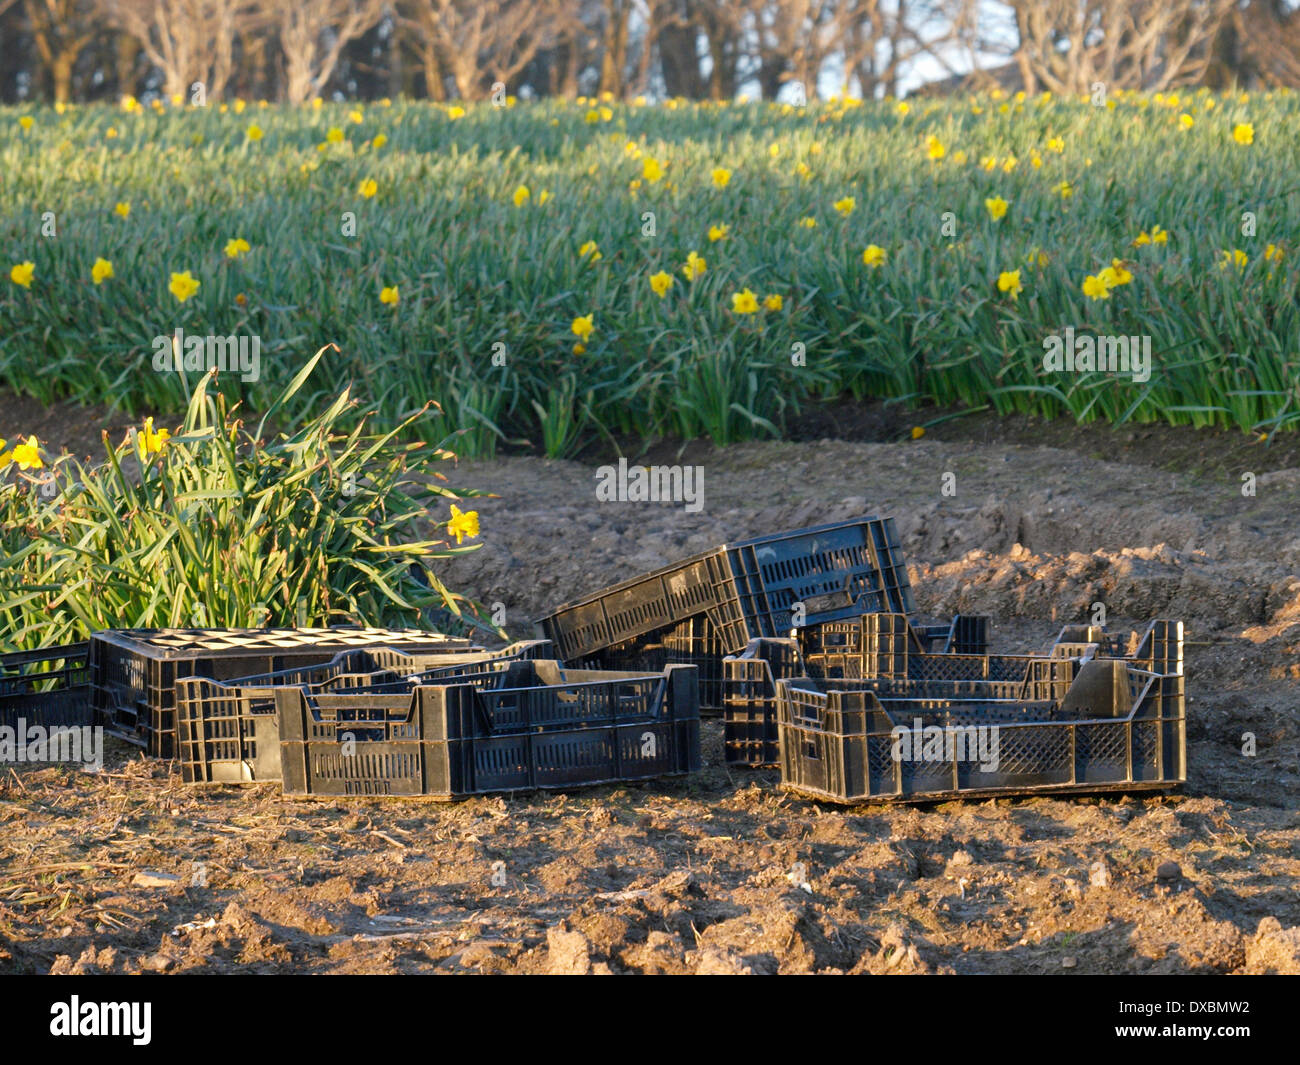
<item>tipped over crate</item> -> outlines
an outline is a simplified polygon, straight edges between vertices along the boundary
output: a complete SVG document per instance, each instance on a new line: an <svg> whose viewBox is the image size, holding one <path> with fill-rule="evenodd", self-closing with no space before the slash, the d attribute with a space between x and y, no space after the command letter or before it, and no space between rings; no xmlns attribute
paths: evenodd
<svg viewBox="0 0 1300 1065"><path fill-rule="evenodd" d="M145 748L151 755L169 758L175 753L175 683L181 678L197 676L220 680L324 664L346 649L392 647L411 652L472 650L470 641L428 631L349 627L332 628L115 630L92 633L88 655L95 717L110 733Z"/></svg>
<svg viewBox="0 0 1300 1065"><path fill-rule="evenodd" d="M661 674L568 670L554 660L519 661L482 682L419 686L409 693L313 694L301 688L276 689L284 792L291 795L338 796L429 796L447 800L488 793L565 788L684 774L700 768L697 669L671 665Z"/></svg>
<svg viewBox="0 0 1300 1065"><path fill-rule="evenodd" d="M550 641L522 641L496 651L406 653L386 648L341 651L330 662L220 682L199 676L176 681L177 757L183 781L191 783L233 783L281 780L279 717L276 712L275 691L281 687L301 687L313 694L365 691L371 693L410 693L417 685L457 682L492 684L495 674L517 662L551 655Z"/></svg>
<svg viewBox="0 0 1300 1065"><path fill-rule="evenodd" d="M811 625L878 612L913 613L909 579L893 519L867 518L758 538L723 547L710 560L722 592L710 615L726 651L740 651L752 638L785 636L798 625Z"/></svg>
<svg viewBox="0 0 1300 1065"><path fill-rule="evenodd" d="M24 726L55 727L84 727L94 724L87 662L88 644L84 643L0 654L0 727L18 730L20 721Z"/></svg>
<svg viewBox="0 0 1300 1065"><path fill-rule="evenodd" d="M1024 681L879 679L788 679L777 681L782 786L791 792L835 803L918 801L1010 794L1097 792L1174 788L1185 781L1185 720L1182 704L1166 699L1163 687L1168 678L1138 668L1126 659L1037 659ZM1078 669L1066 688L1058 666L1069 663Z"/></svg>
<svg viewBox="0 0 1300 1065"><path fill-rule="evenodd" d="M676 662L700 667L701 704L704 711L722 711L724 704L723 656L742 651L751 638L785 636L795 624L853 616L868 610L911 611L910 587L892 519L864 518L743 541L701 554L562 606L539 622L543 634L555 641L559 656L591 668L618 669L657 667Z"/></svg>
<svg viewBox="0 0 1300 1065"><path fill-rule="evenodd" d="M739 652L751 638L787 635L796 620L798 603L807 624L881 610L911 613L910 585L892 519L864 518L742 541L700 554L561 606L539 621L544 635L555 642L560 657L574 661L651 634L660 633L690 619L707 616L724 652Z"/></svg>

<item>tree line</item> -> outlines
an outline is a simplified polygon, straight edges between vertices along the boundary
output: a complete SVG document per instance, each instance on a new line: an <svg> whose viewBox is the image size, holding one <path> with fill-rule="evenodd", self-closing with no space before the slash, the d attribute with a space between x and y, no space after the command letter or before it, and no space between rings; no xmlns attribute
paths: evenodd
<svg viewBox="0 0 1300 1065"><path fill-rule="evenodd" d="M905 80L924 70L933 91L998 84L1011 90L1087 93L1099 82L1111 89L1162 90L1183 85L1300 86L1300 18L1295 0L630 0L0 0L0 100L90 101L156 93L188 96L197 83L208 100L236 96L299 103L321 95L479 100L499 86L522 96L634 95L724 100L742 91L764 98L816 97L830 90L865 97L898 95Z"/></svg>

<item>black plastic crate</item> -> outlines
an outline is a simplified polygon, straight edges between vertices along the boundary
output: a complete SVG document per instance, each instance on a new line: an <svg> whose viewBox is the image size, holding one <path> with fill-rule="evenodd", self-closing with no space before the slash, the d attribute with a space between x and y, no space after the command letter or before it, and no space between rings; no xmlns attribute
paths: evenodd
<svg viewBox="0 0 1300 1065"><path fill-rule="evenodd" d="M447 800L488 793L565 788L683 774L700 768L698 679L695 666L670 666L661 674L568 670L554 660L516 662L493 676L490 686L478 683L418 687L410 694L312 694L301 688L276 689L285 794L339 796L430 796Z"/></svg>
<svg viewBox="0 0 1300 1065"><path fill-rule="evenodd" d="M941 653L981 655L988 652L988 631L992 618L985 615L965 615L957 614L945 625L921 626L913 630L919 649L930 653L936 650Z"/></svg>
<svg viewBox="0 0 1300 1065"><path fill-rule="evenodd" d="M20 720L25 726L54 727L86 727L94 724L87 661L89 645L85 642L43 649L0 654L0 727L18 729Z"/></svg>
<svg viewBox="0 0 1300 1065"><path fill-rule="evenodd" d="M698 666L701 711L707 713L722 713L724 704L723 650L721 640L708 616L700 615L647 635L630 640L584 657L573 664L579 668L624 671L646 670L660 673L670 664L693 665Z"/></svg>
<svg viewBox="0 0 1300 1065"><path fill-rule="evenodd" d="M952 651L932 654L922 650L930 641L901 614L875 614L848 621L829 622L799 629L797 638L753 640L743 654L724 658L724 751L727 764L771 767L780 763L777 742L777 680L799 677L858 680L860 689L884 691L882 681L894 682L888 691L957 698L992 691L991 683L1010 685L999 690L1024 699L1061 699L1076 675L1081 660L1114 657L1161 677L1157 692L1169 717L1183 714L1182 623L1165 620L1153 621L1130 652L1123 637L1100 628L1065 627L1044 655L992 655ZM935 627L947 648L987 646L987 618L957 615L949 625Z"/></svg>
<svg viewBox="0 0 1300 1065"><path fill-rule="evenodd" d="M577 659L567 660L570 666L577 669L634 672L662 672L668 664L668 652L661 632L632 639Z"/></svg>
<svg viewBox="0 0 1300 1065"><path fill-rule="evenodd" d="M723 705L723 687L722 662L725 652L721 636L711 620L706 615L684 620L664 634L667 664L690 665L698 666L701 709L719 713Z"/></svg>
<svg viewBox="0 0 1300 1065"><path fill-rule="evenodd" d="M809 655L849 656L868 657L877 664L867 667L867 676L904 669L892 662L905 662L908 655L944 654L983 655L987 653L989 617L983 616L955 615L948 625L914 626L907 615L886 611L871 615L871 621L858 617L808 626L795 632L803 652Z"/></svg>
<svg viewBox="0 0 1300 1065"><path fill-rule="evenodd" d="M800 645L812 676L855 678L904 677L921 680L1022 680L1028 663L1041 658L1057 659L1118 658L1160 676L1182 676L1182 623L1161 618L1150 623L1131 651L1122 636L1097 627L1066 626L1043 655L997 655L966 653L929 653L921 649L916 632L904 615L881 613L850 620L824 624L799 631Z"/></svg>
<svg viewBox="0 0 1300 1065"><path fill-rule="evenodd" d="M461 651L473 649L470 641L424 631L353 627L308 629L241 629L109 630L92 634L89 650L93 705L97 722L113 734L145 748L152 755L169 758L175 753L175 681L192 675L220 680L324 664L346 649L391 647L409 651Z"/></svg>
<svg viewBox="0 0 1300 1065"><path fill-rule="evenodd" d="M751 641L742 654L725 657L723 726L724 730L724 762L729 765L776 766L780 761L776 706L776 680L807 675L798 643L794 638L762 638Z"/></svg>
<svg viewBox="0 0 1300 1065"><path fill-rule="evenodd" d="M787 790L817 799L839 803L921 801L1006 794L1118 791L1170 788L1185 782L1185 720L1181 703L1171 704L1161 694L1166 678L1137 668L1127 659L1091 658L1077 661L1077 675L1061 699L1009 697L1013 684L1003 681L918 681L901 678L878 681L794 679L777 681L782 784ZM917 685L975 685L955 698L922 692ZM1038 669L1051 667L1051 660L1039 660ZM1058 679L1048 675L1048 691Z"/></svg>
<svg viewBox="0 0 1300 1065"><path fill-rule="evenodd" d="M724 547L708 561L723 592L710 613L726 652L740 652L752 638L788 636L794 628L878 612L913 613L909 579L892 518L868 518L756 539Z"/></svg>
<svg viewBox="0 0 1300 1065"><path fill-rule="evenodd" d="M989 673L964 679L910 679L905 677L861 678L857 658L821 654L804 657L797 638L753 640L743 654L724 658L724 759L727 764L756 767L780 765L776 685L779 680L806 677L818 679L853 678L859 689L894 695L936 698L1058 698L1063 696L1078 669L1076 660L1003 656L991 658L994 667Z"/></svg>
<svg viewBox="0 0 1300 1065"><path fill-rule="evenodd" d="M741 651L751 638L788 635L796 620L796 604L802 604L805 625L880 610L911 613L910 587L892 519L864 518L747 540L695 556L561 606L539 621L544 635L555 642L559 654L566 660L582 660L593 654L706 615L727 653Z"/></svg>
<svg viewBox="0 0 1300 1065"><path fill-rule="evenodd" d="M426 679L453 677L479 671L485 664L554 657L553 646L548 640L525 640L494 650L476 647L464 650L443 650L405 651L387 647L341 651L325 664L293 668L234 679L229 685L269 688L287 686L305 686L314 691L347 690L351 687L373 689L391 685L397 690L407 690Z"/></svg>
<svg viewBox="0 0 1300 1065"><path fill-rule="evenodd" d="M406 653L387 648L341 651L330 662L221 682L199 676L176 680L177 758L183 780L190 783L232 783L281 780L279 717L276 712L275 691L281 687L301 687L314 694L336 694L363 691L371 693L410 693L421 683L493 683L495 673L518 661L551 656L550 641L522 641L496 651Z"/></svg>

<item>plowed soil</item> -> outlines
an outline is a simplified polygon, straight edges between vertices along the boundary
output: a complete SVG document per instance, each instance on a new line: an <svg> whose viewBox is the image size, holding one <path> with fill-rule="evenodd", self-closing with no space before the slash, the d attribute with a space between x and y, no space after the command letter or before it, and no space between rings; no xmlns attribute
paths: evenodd
<svg viewBox="0 0 1300 1065"><path fill-rule="evenodd" d="M98 775L63 766L5 766L0 784L0 971L21 972L1086 973L1251 973L1300 971L1300 530L1300 461L1293 450L1220 434L955 421L913 441L889 418L840 410L826 429L859 439L654 450L651 460L704 466L705 507L596 501L595 456L568 463L523 456L460 464L458 481L497 494L478 503L484 548L448 566L447 582L486 603L501 602L511 633L526 636L539 613L578 594L731 539L867 514L895 516L919 612L937 619L958 611L995 615L994 650L1042 649L1064 623L1086 621L1100 603L1112 628L1139 627L1152 617L1182 618L1187 626L1188 785L1172 795L1005 799L918 806L835 808L783 793L776 772L724 768L719 721L705 722L705 771L689 779L443 804L404 800L286 801L271 784L194 790L170 766L113 743ZM87 451L100 415L42 407L39 434ZM1242 473L1254 474L1254 495L1243 495ZM0 404L10 425L18 401Z"/></svg>

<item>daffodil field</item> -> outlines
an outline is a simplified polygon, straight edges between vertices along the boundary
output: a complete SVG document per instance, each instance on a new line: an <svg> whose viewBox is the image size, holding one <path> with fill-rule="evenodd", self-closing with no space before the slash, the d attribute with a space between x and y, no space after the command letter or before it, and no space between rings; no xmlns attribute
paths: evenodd
<svg viewBox="0 0 1300 1065"><path fill-rule="evenodd" d="M1294 247L1300 228L1300 109L1292 93L1120 95L1098 100L1008 96L792 105L557 101L462 107L402 101L292 108L251 105L0 109L0 383L39 397L114 403L132 414L181 412L188 396L180 375L155 369L154 339L175 334L259 337L262 357L256 381L221 375L222 389L262 411L324 343L337 344L288 411L304 413L349 385L385 427L397 426L431 400L440 405L439 438L460 430L455 450L471 456L525 443L555 456L618 434L733 440L775 434L804 405L841 394L1092 419L1211 424L1270 434L1300 419L1295 339L1300 336ZM1150 379L1044 370L1044 339L1063 330L1151 337Z"/></svg>

